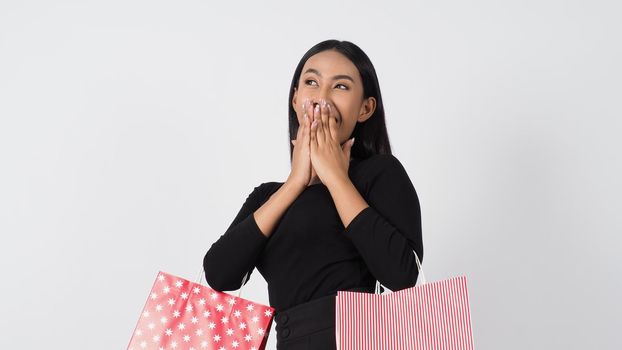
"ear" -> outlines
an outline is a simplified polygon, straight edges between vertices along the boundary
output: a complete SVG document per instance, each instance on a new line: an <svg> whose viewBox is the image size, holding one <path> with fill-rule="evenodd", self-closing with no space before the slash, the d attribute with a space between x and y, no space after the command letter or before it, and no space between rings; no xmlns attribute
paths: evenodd
<svg viewBox="0 0 622 350"><path fill-rule="evenodd" d="M292 100L292 105L294 108L295 110L295 106L297 105L297 89L298 88L294 87L294 94Z"/></svg>
<svg viewBox="0 0 622 350"><path fill-rule="evenodd" d="M363 122L370 118L373 114L375 112L376 106L376 100L374 97L370 97L365 100L362 103L360 111L359 116L357 119L358 122Z"/></svg>

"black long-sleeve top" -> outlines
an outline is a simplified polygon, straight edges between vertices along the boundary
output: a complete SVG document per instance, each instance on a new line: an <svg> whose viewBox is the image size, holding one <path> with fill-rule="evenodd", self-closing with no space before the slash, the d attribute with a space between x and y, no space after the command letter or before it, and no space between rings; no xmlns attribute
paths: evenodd
<svg viewBox="0 0 622 350"><path fill-rule="evenodd" d="M255 187L224 234L214 242L204 257L203 264L208 285L217 291L231 291L240 289L244 275L249 271L249 280L255 266L267 282L270 305L278 312L304 302L354 287L369 287L369 291L373 292L377 280L392 291L414 286L419 275L413 250L423 262L423 248L420 203L414 187L401 162L393 154L372 155L366 159L352 159L348 171L350 180L369 205L355 216L348 226L344 227L328 189L323 183L308 186L285 211L269 238L262 234L252 214L284 183L278 182L265 182Z"/></svg>

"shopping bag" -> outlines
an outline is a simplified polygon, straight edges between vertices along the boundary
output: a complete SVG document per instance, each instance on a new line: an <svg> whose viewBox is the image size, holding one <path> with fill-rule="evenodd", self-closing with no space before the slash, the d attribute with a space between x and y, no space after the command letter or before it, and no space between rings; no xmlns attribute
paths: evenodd
<svg viewBox="0 0 622 350"><path fill-rule="evenodd" d="M421 283L408 288L379 295L379 282L377 282L375 294L349 291L338 291L336 298L336 335L337 349L346 350L377 349L381 350L392 349L443 349L461 349L470 350L474 348L466 276L459 276L426 284L418 257L415 253Z"/></svg>
<svg viewBox="0 0 622 350"><path fill-rule="evenodd" d="M129 343L127 350L161 350L165 349L186 350L216 350L220 349L257 350L265 349L274 313L274 308L245 299L238 296L234 296L159 270ZM242 287L249 274L247 273L242 283Z"/></svg>

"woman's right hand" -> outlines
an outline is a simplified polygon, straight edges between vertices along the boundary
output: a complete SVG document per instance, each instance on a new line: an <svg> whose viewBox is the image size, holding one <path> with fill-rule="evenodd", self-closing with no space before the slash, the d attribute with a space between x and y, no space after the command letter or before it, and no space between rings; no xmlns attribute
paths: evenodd
<svg viewBox="0 0 622 350"><path fill-rule="evenodd" d="M298 184L306 188L311 180L311 166L312 168L310 157L310 131L313 113L312 110L313 107L307 98L303 103L303 117L298 129L296 139L291 141L294 146L292 154L292 164L290 174L287 180Z"/></svg>

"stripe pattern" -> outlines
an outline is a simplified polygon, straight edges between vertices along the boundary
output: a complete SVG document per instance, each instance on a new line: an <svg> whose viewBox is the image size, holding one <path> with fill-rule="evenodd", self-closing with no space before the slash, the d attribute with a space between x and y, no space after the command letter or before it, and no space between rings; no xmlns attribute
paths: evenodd
<svg viewBox="0 0 622 350"><path fill-rule="evenodd" d="M346 291L338 291L336 298L336 334L337 350L347 350L375 349L382 350L391 349L462 350L470 350L474 348L466 276L458 276L449 279L423 284L393 292L380 294Z"/></svg>

